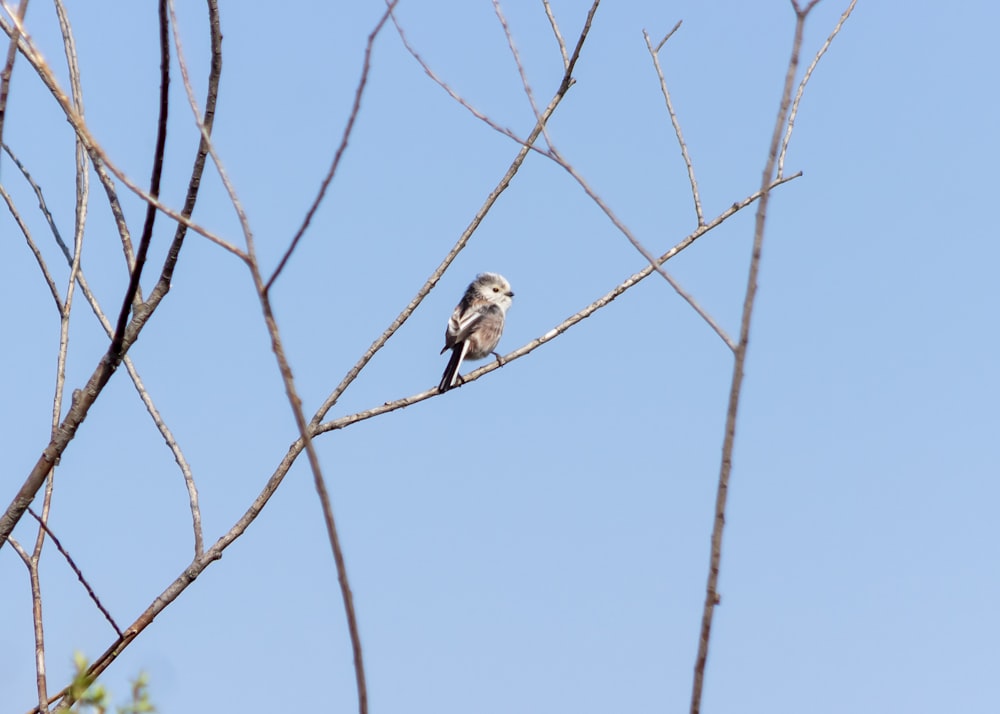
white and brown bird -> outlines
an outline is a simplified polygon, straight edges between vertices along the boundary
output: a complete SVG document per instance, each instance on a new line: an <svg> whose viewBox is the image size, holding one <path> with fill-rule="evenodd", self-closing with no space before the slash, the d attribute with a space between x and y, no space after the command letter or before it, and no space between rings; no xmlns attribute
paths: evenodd
<svg viewBox="0 0 1000 714"><path fill-rule="evenodd" d="M453 387L460 381L459 368L464 360L480 360L493 353L499 360L499 356L494 352L503 331L506 312L512 303L513 293L507 280L497 273L481 273L469 285L462 299L456 307L448 322L442 354L450 349L452 353L438 388L441 393Z"/></svg>

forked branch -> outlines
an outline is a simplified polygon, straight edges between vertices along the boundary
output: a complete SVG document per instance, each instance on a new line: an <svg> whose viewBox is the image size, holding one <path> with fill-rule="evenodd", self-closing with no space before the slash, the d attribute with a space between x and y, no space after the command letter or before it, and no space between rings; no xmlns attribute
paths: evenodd
<svg viewBox="0 0 1000 714"><path fill-rule="evenodd" d="M786 72L780 105L773 129L765 165L762 172L760 198L755 216L754 237L741 320L739 339L735 351L724 433L715 507L715 514L710 548L709 569L692 688L690 714L700 714L706 664L715 607L721 602L718 587L723 538L736 428L752 317L755 302L767 211L771 188L775 181L775 171L781 139L790 110L792 90L798 67L805 22L809 12L819 0L813 0L803 10L792 0L796 13L796 20L791 53Z"/></svg>

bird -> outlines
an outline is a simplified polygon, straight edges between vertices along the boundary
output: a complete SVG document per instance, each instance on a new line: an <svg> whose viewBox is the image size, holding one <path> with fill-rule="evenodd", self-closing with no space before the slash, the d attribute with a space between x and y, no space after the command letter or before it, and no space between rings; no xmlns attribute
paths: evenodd
<svg viewBox="0 0 1000 714"><path fill-rule="evenodd" d="M514 294L507 280L497 273L483 272L470 283L461 300L454 310L448 322L442 354L450 349L452 353L438 387L439 392L444 392L454 387L460 382L459 369L464 360L478 360L492 354L500 361L500 356L494 351L503 331L506 313L511 305Z"/></svg>

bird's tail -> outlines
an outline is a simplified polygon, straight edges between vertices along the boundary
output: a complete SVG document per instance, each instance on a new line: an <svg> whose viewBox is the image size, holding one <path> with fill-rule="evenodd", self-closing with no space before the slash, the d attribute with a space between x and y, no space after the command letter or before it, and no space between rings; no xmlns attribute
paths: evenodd
<svg viewBox="0 0 1000 714"><path fill-rule="evenodd" d="M453 347L451 356L438 386L439 392L444 392L455 386L458 379L460 366L469 347L469 342L464 340Z"/></svg>

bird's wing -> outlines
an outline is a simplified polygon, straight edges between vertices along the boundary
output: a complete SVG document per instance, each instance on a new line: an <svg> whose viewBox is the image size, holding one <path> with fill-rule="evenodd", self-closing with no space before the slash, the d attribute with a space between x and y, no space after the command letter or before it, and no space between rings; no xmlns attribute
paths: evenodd
<svg viewBox="0 0 1000 714"><path fill-rule="evenodd" d="M446 343L441 353L466 339L470 333L493 305L483 305L476 309L463 312L460 306L456 308L449 320L446 332Z"/></svg>

